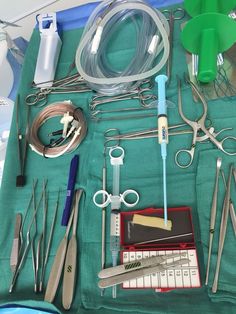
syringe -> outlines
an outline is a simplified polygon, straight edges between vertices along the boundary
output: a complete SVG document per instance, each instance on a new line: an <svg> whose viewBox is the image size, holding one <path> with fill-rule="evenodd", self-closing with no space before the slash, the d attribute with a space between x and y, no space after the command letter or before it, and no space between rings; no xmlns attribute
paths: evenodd
<svg viewBox="0 0 236 314"><path fill-rule="evenodd" d="M166 91L165 84L169 78L165 75L158 75L155 79L155 80L158 85L158 109L157 107L158 115L158 138L159 142L161 145L161 155L163 162L163 186L164 208L164 219L166 225L167 223L167 197L166 176L166 159L167 155L168 133L168 125L167 114L166 95Z"/></svg>
<svg viewBox="0 0 236 314"><path fill-rule="evenodd" d="M120 198L120 165L123 165L124 152L123 148L118 146L109 151L111 165L113 166L113 183L112 194L110 224L110 249L112 256L112 263L113 267L117 266L118 256L120 249L120 207L121 203ZM116 286L113 286L112 291L112 297L116 299ZM112 154L118 154L118 157Z"/></svg>

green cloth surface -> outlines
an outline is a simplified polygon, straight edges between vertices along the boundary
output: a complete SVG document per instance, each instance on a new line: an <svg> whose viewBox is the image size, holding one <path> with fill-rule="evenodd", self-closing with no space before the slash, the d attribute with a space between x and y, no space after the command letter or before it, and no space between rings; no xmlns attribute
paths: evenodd
<svg viewBox="0 0 236 314"><path fill-rule="evenodd" d="M204 285L198 289L184 289L163 293L157 293L152 290L123 290L118 288L116 300L112 299L111 289L106 289L104 298L100 296L97 274L101 265L101 210L94 205L92 199L94 193L102 187L102 177L104 133L109 128L118 128L122 132L156 127L157 123L156 117L95 123L90 121L88 106L92 94L49 95L48 103L70 99L74 105L83 108L88 122L88 135L76 151L80 156L80 161L76 187L82 187L86 192L80 205L78 233L79 245L77 282L74 300L70 313L105 313L188 313L235 313L235 306L228 297L231 293L230 288L235 282L231 276L233 261L229 262L231 268L227 268L228 262L224 260L229 282L225 293L220 291L218 303L212 301L217 300L218 294L213 297ZM27 176L27 185L23 188L15 188L15 178L18 173L17 146L14 114L8 147L3 180L1 189L0 228L1 232L0 243L0 287L1 303L13 303L17 301L32 306L56 308L52 305L42 302L43 295L33 293L33 273L30 253L19 277L14 291L11 295L8 292L11 276L9 261L16 212L24 212L31 193L33 179L39 178L37 197L40 195L43 178L48 178L49 202L49 212L48 221L51 221L57 196L58 188L62 191L58 216L46 275L47 279L59 243L63 236L65 229L59 225L66 194L67 179L72 153L55 159L44 159L29 149L25 172ZM170 137L167 162L167 179L168 207L174 207L187 205L192 207L192 212L196 243L200 265L200 269L203 283L205 270L204 259L207 248L210 204L214 179L215 160L219 153L211 143L197 144L195 157L192 166L186 169L179 169L174 162L176 150L190 147L192 135ZM135 209L163 206L162 183L162 161L160 155L160 147L156 139L134 141L126 141L119 143L125 150L124 164L121 168L121 192L129 188L137 190L140 195L140 201ZM209 102L209 115L217 131L223 127L235 127L236 110L234 101L226 99ZM30 85L33 79L36 60L39 44L39 34L34 30L26 55L21 84L19 91L22 100L30 91ZM61 77L67 74L68 69L74 58L81 34L81 30L63 32L63 45L56 77ZM174 52L172 81L167 91L167 99L177 104L176 90L177 86L175 78L176 74L181 76L186 70L185 54L179 41L179 21L175 26ZM202 106L193 102L190 88L184 84L183 91L184 110L194 119L201 114ZM169 124L182 123L177 107L168 109ZM115 57L124 63L126 56L124 49L120 47L111 52L110 58ZM107 189L111 192L112 180L112 171L107 157L107 172L108 176ZM55 305L63 314L60 289L55 300ZM41 108L31 108L31 120L39 112ZM110 209L107 209L107 241L109 237L109 217ZM111 266L111 258L107 242L107 265ZM132 33L126 32L127 44L132 38ZM228 162L235 159L224 156L224 160ZM228 133L236 135L236 128ZM201 151L200 165L198 163L199 151ZM20 114L25 117L23 109ZM116 104L111 108L121 106ZM230 246L230 240L225 244Z"/></svg>
<svg viewBox="0 0 236 314"><path fill-rule="evenodd" d="M209 280L209 287L208 292L211 300L217 302L224 300L236 303L236 289L235 285L236 275L235 270L236 257L234 252L235 242L235 237L231 220L229 213L227 224L227 229L224 248L221 262L221 266L218 284L218 292L213 294L211 290L213 282L217 258L219 235L223 202L225 194L225 187L222 179L220 176L219 185L219 190L217 202L217 210L215 232L214 236L211 263L211 268ZM201 234L206 236L202 237L202 248L203 246L205 264L207 264L208 252L208 243L209 233L210 211L212 198L208 196L213 195L215 174L216 170L216 160L218 157L222 157L222 168L225 174L227 180L230 164L235 162L235 157L226 157L221 153L211 150L213 151L204 151L200 153L196 184L197 190L197 206L199 215ZM236 199L235 190L235 184L233 179L232 181L231 198L234 204Z"/></svg>

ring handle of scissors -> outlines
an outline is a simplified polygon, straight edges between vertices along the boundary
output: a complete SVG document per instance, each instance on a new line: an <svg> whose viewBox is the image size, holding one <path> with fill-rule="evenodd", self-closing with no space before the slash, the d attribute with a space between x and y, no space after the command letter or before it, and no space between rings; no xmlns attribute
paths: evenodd
<svg viewBox="0 0 236 314"><path fill-rule="evenodd" d="M96 192L93 196L93 201L95 205L101 208L103 208L109 205L111 201L111 196L107 191L103 190L100 190ZM97 202L97 200L96 200L98 196L98 195L102 195L102 199L105 199L105 201L101 203Z"/></svg>
<svg viewBox="0 0 236 314"><path fill-rule="evenodd" d="M175 20L180 20L184 18L185 16L185 10L179 7L180 8L175 8L177 9L173 10L173 13L172 13L174 17Z"/></svg>
<svg viewBox="0 0 236 314"><path fill-rule="evenodd" d="M185 14L185 10L181 8L177 8L173 10L167 10L169 9L162 10L162 12L165 16L168 21L172 18L172 19L177 20L182 20L180 19L184 18Z"/></svg>
<svg viewBox="0 0 236 314"><path fill-rule="evenodd" d="M176 152L175 157L175 162L178 167L183 168L187 168L192 164L194 156L195 146L193 147L189 150L185 149L182 149ZM181 163L180 160L180 155L184 155L182 154L188 155L189 161L185 163Z"/></svg>
<svg viewBox="0 0 236 314"><path fill-rule="evenodd" d="M44 99L44 102L43 103L39 105L39 107L44 106L47 102L47 95L46 93L38 92L39 93L34 93L33 95L33 93L26 96L25 101L28 106L32 106L37 104L38 102L42 102Z"/></svg>
<svg viewBox="0 0 236 314"><path fill-rule="evenodd" d="M139 195L135 190L129 189L127 190L121 194L120 193L121 201L121 202L125 204L127 208L128 207L134 207L139 201ZM132 195L136 196L136 200L133 202L129 202L125 199L130 195Z"/></svg>
<svg viewBox="0 0 236 314"><path fill-rule="evenodd" d="M228 140L231 140L236 141L236 137L232 136L228 136L224 138L218 143L221 143L221 147L220 149L226 154L230 156L232 156L236 155L236 152L231 152L233 153L226 151L223 147L224 143Z"/></svg>

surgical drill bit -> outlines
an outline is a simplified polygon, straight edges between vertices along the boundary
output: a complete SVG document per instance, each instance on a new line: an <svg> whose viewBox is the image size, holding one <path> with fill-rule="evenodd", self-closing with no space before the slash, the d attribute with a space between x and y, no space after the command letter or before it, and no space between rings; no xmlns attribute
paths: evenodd
<svg viewBox="0 0 236 314"><path fill-rule="evenodd" d="M217 292L218 284L218 280L222 255L226 233L228 217L229 213L230 195L231 186L231 182L233 170L233 165L231 165L227 183L227 187L225 195L224 203L222 213L220 229L219 241L218 250L217 261L216 268L213 285L212 288L212 292L215 293Z"/></svg>
<svg viewBox="0 0 236 314"><path fill-rule="evenodd" d="M210 264L212 248L213 239L214 235L216 218L217 205L217 201L219 182L219 177L220 169L222 164L222 160L219 156L219 158L217 158L216 167L216 172L214 189L212 202L211 211L210 225L209 234L209 243L208 256L206 274L205 285L209 284L208 283L209 276Z"/></svg>

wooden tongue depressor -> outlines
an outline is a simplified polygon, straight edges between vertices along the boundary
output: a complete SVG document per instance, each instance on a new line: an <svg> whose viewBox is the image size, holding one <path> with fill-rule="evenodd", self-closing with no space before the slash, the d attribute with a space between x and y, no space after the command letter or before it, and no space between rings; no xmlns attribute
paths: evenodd
<svg viewBox="0 0 236 314"><path fill-rule="evenodd" d="M138 214L134 214L133 217L132 223L135 224L137 224L149 227L164 229L170 231L171 231L172 227L172 222L171 220L167 220L167 224L165 224L165 222L163 218L159 217L154 217L146 216Z"/></svg>

